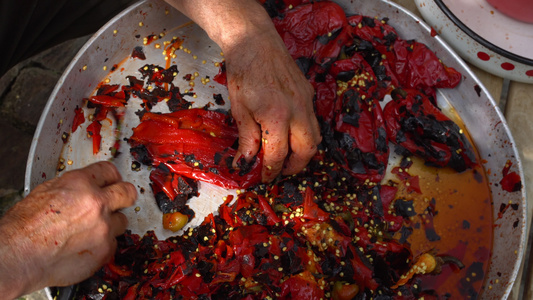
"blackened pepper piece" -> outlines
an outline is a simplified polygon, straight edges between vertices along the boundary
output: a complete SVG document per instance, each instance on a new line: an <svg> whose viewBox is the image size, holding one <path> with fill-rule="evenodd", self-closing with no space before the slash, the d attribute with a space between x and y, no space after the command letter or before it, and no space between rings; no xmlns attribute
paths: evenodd
<svg viewBox="0 0 533 300"><path fill-rule="evenodd" d="M440 167L448 166L460 172L477 165L473 147L460 127L451 120L432 104L428 97L418 91L410 89L396 90L392 93L393 100L385 106L384 113L388 134L391 141L399 145L411 153L420 157L428 164Z"/></svg>

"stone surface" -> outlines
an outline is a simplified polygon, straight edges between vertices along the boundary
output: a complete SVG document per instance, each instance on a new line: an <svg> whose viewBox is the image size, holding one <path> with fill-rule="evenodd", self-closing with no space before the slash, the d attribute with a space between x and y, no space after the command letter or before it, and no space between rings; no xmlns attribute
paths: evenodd
<svg viewBox="0 0 533 300"><path fill-rule="evenodd" d="M18 129L2 118L0 121L0 145L3 145L0 149L0 164L3 168L3 172L0 172L0 189L7 189L22 190L23 188L25 170L28 152L31 144L32 137L33 137L31 133L27 133Z"/></svg>
<svg viewBox="0 0 533 300"><path fill-rule="evenodd" d="M1 111L5 115L13 116L20 128L24 127L27 131L35 129L41 116L43 110L54 87L60 76L54 71L36 67L25 67L19 73L17 77L12 84L10 90L5 96Z"/></svg>
<svg viewBox="0 0 533 300"><path fill-rule="evenodd" d="M32 58L31 61L32 61L42 66L43 68L55 71L60 76L81 48L87 41L91 36L85 36L80 38L76 39L63 43L44 52Z"/></svg>

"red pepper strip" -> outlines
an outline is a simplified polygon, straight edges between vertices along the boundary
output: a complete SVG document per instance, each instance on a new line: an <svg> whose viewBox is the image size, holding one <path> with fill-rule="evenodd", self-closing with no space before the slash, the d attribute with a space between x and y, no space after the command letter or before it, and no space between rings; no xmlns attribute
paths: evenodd
<svg viewBox="0 0 533 300"><path fill-rule="evenodd" d="M347 24L345 14L342 8L338 5L332 2L327 1L300 5L284 12L283 17L273 18L274 25L285 43L289 52L295 60L302 57L313 58L319 64L332 59L336 58L342 46L343 40L347 37L342 28ZM339 35L334 36L335 32Z"/></svg>
<svg viewBox="0 0 533 300"><path fill-rule="evenodd" d="M218 138L214 137L208 133L189 129L180 129L164 123L151 120L148 120L141 123L135 128L133 130L133 134L130 139L139 144L155 144L164 145L169 144L182 145L186 145L190 148L198 147L201 148L226 148L230 147L234 144L235 140Z"/></svg>
<svg viewBox="0 0 533 300"><path fill-rule="evenodd" d="M303 211L304 209L303 217L306 219L314 221L325 221L329 219L329 214L325 212L321 209L319 207L314 201L314 197L315 193L313 191L310 187L307 187L305 192L304 199L304 204Z"/></svg>
<svg viewBox="0 0 533 300"><path fill-rule="evenodd" d="M75 114L72 126L72 132L75 132L79 126L85 122L85 119L83 109L77 106L76 107L74 112Z"/></svg>
<svg viewBox="0 0 533 300"><path fill-rule="evenodd" d="M350 88L342 95L343 109L336 117L336 130L347 135L337 150L341 152L345 159L345 164L356 178L364 182L368 180L372 182L379 182L383 179L389 156L388 137L384 121L380 104L377 100L368 102L363 100L358 92Z"/></svg>
<svg viewBox="0 0 533 300"><path fill-rule="evenodd" d="M399 179L403 181L409 193L415 192L421 194L421 191L419 181L419 176L417 175L410 175L407 170L405 170L399 167L394 167L391 171L391 173L396 175Z"/></svg>
<svg viewBox="0 0 533 300"><path fill-rule="evenodd" d="M106 119L107 117L107 115L111 108L103 106L101 106L96 109L95 114L93 120L96 121L102 121Z"/></svg>
<svg viewBox="0 0 533 300"><path fill-rule="evenodd" d="M124 107L127 102L126 100L106 95L97 95L95 96L91 96L89 99L90 102L96 104L101 105L107 107Z"/></svg>
<svg viewBox="0 0 533 300"><path fill-rule="evenodd" d="M148 120L173 126L173 127L180 128L179 120L176 119L171 117L166 114L165 114L147 112L145 113L144 113L141 119L141 123Z"/></svg>
<svg viewBox="0 0 533 300"><path fill-rule="evenodd" d="M222 177L213 172L208 172L201 170L195 168L182 163L176 164L164 164L174 173L179 174L186 177L205 182L209 183L228 189L234 189L242 187L238 182L233 180Z"/></svg>
<svg viewBox="0 0 533 300"><path fill-rule="evenodd" d="M140 284L141 283L135 283L135 284L129 287L126 294L123 298L123 300L136 300L137 298L137 290Z"/></svg>
<svg viewBox="0 0 533 300"><path fill-rule="evenodd" d="M281 222L281 220L276 214L270 205L263 196L259 195L257 196L260 207L262 211L266 216L267 218L267 225L273 225L277 224Z"/></svg>
<svg viewBox="0 0 533 300"><path fill-rule="evenodd" d="M97 154L99 152L102 138L100 132L101 128L101 124L97 121L93 121L87 128L86 130L88 134L92 139L93 149L93 154Z"/></svg>
<svg viewBox="0 0 533 300"><path fill-rule="evenodd" d="M236 223L235 222L235 217L232 212L232 209L227 206L221 206L219 209L219 214L222 219L229 225L227 226L235 227Z"/></svg>
<svg viewBox="0 0 533 300"><path fill-rule="evenodd" d="M107 264L107 266L111 272L112 272L118 276L121 277L127 277L132 275L133 273L133 271L126 266L119 266L114 263L114 261L112 262Z"/></svg>
<svg viewBox="0 0 533 300"><path fill-rule="evenodd" d="M97 91L97 95L113 95L115 91L119 88L120 85L116 84L111 85L107 84L103 84L99 86Z"/></svg>
<svg viewBox="0 0 533 300"><path fill-rule="evenodd" d="M147 144L146 147L149 157L155 166L162 163L166 165L172 172L190 178L212 183L227 188L246 188L261 181L262 152L260 152L253 163L245 169L234 169L232 166L233 158L237 151L232 148L223 148L228 146L227 140L215 138L208 136L205 142L197 144L195 143L178 143L162 145L154 144ZM186 129L177 129L179 130L192 132L192 135L207 135L200 132L193 131Z"/></svg>
<svg viewBox="0 0 533 300"><path fill-rule="evenodd" d="M157 168L151 172L149 178L152 183L152 187L154 190L154 194L156 194L160 191L164 192L171 201L174 200L177 194L172 185L172 174L163 172L161 169Z"/></svg>
<svg viewBox="0 0 533 300"><path fill-rule="evenodd" d="M412 154L421 157L426 163L440 167L448 166L460 172L477 165L472 145L459 127L436 107L430 101L425 95L415 90L409 89L407 90L396 90L393 94L393 100L386 105L384 112L388 133L391 141L401 146Z"/></svg>
<svg viewBox="0 0 533 300"><path fill-rule="evenodd" d="M229 117L224 113L197 108L192 109L181 110L166 114L146 113L142 116L141 123L147 120L151 120L168 124L181 129L192 129L208 133L216 137L238 139L238 128L233 124L229 124Z"/></svg>

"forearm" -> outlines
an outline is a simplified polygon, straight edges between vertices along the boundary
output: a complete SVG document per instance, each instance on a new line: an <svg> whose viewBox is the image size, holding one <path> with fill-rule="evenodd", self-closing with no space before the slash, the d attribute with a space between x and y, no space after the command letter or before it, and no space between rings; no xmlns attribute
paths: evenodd
<svg viewBox="0 0 533 300"><path fill-rule="evenodd" d="M275 29L270 18L265 10L260 3L254 0L165 0L170 4L192 19L196 23L205 30L211 39L220 46L223 51L231 50L232 47L236 47L252 34L269 33L275 32Z"/></svg>
<svg viewBox="0 0 533 300"><path fill-rule="evenodd" d="M23 240L22 236L17 237L11 225L5 225L0 221L0 248L1 257L0 262L0 295L6 299L13 299L37 289L29 286L35 282L28 278L29 274L28 266L25 262L29 257L24 258L25 254L26 244ZM38 270L32 270L37 274Z"/></svg>

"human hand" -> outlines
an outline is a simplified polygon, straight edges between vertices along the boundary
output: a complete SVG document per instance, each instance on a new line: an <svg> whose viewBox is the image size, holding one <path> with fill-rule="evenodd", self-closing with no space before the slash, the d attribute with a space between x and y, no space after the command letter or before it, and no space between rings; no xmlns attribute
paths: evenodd
<svg viewBox="0 0 533 300"><path fill-rule="evenodd" d="M120 174L113 164L106 162L100 162L78 170L67 172L60 177L53 179L38 186L25 198L8 211L0 221L0 252L4 254L0 264L0 294L13 298L49 286L67 286L86 279L111 258L114 253L117 243L115 237L123 233L127 224L126 216L117 210L133 205L137 194L134 185L122 181Z"/></svg>
<svg viewBox="0 0 533 300"><path fill-rule="evenodd" d="M281 172L286 175L296 173L304 168L314 154L321 140L320 131L313 109L313 88L292 59L266 11L258 1L240 0L220 0L216 1L202 0L189 1L185 0L165 0L199 24L224 52L232 114L236 120L239 130L239 147L235 162L242 156L249 161L262 148L264 152L262 178L265 183L271 181Z"/></svg>
<svg viewBox="0 0 533 300"><path fill-rule="evenodd" d="M315 115L313 105L314 90L295 63L276 31L272 28L265 30L251 31L238 43L224 50L230 102L232 114L236 121L239 129L239 147L236 159L240 159L241 153L248 162L257 153L261 146L264 152L262 178L264 182L271 182L280 172L285 175L295 174L303 169L315 153L321 140L320 131Z"/></svg>

